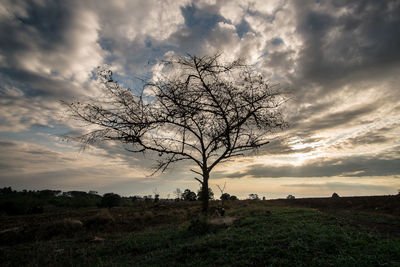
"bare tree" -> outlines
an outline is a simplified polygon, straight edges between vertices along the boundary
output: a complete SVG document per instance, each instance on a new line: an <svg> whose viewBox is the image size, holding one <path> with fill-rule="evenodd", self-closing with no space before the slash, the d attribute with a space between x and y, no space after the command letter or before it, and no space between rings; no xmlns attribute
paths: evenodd
<svg viewBox="0 0 400 267"><path fill-rule="evenodd" d="M173 163L184 160L191 160L195 166L191 171L199 176L194 178L201 184L203 197L202 210L207 213L208 205L208 184L211 172L218 164L251 151L269 143L267 137L270 132L285 125L279 107L286 99L277 86L271 86L255 69L239 60L227 63L221 62L221 56L217 55L200 57L189 55L185 57L175 57L162 63L168 73L159 78L144 81L144 88L138 92L124 88L112 78L112 72L108 70L100 70L97 74L107 94L107 101L97 101L66 103L75 118L95 127L79 139L85 145L101 140L115 140L124 143L127 151L149 153L158 157L156 171L164 171Z"/></svg>

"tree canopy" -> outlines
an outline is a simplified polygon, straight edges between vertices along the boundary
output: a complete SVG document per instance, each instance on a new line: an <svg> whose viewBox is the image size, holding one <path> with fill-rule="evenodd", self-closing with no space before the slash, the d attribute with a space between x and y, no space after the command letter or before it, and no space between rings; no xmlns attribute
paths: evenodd
<svg viewBox="0 0 400 267"><path fill-rule="evenodd" d="M124 143L127 151L149 153L158 157L156 171L164 171L173 163L184 160L191 160L198 167L190 170L201 177L195 177L201 184L204 196L208 196L208 182L210 173L216 165L233 157L245 155L246 152L251 151L269 143L268 135L272 130L284 127L285 123L279 108L285 99L278 86L272 86L252 67L239 60L226 63L221 61L221 55L199 57L190 55L184 57L175 57L161 63L162 73L156 78L145 80L143 89L135 92L122 86L113 79L111 70L99 69L98 76L106 95L106 100L101 101L77 102L67 104L75 118L94 127L79 140L85 145L101 140L114 140ZM203 210L206 211L208 207L208 197L204 197Z"/></svg>

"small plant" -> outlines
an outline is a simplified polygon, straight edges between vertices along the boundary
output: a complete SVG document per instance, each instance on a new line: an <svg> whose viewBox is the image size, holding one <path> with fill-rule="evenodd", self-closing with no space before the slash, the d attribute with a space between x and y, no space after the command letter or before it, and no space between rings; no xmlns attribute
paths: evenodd
<svg viewBox="0 0 400 267"><path fill-rule="evenodd" d="M332 198L339 198L339 195L338 194L334 192L332 195Z"/></svg>
<svg viewBox="0 0 400 267"><path fill-rule="evenodd" d="M199 217L190 221L188 228L189 231L194 234L201 235L207 234L210 230L210 226L207 221L206 218L207 217Z"/></svg>
<svg viewBox="0 0 400 267"><path fill-rule="evenodd" d="M115 220L111 213L110 214L109 210L105 209L106 210L102 210L95 215L90 217L84 221L84 226L88 228L98 227L104 225L111 224L115 222Z"/></svg>
<svg viewBox="0 0 400 267"><path fill-rule="evenodd" d="M101 206L103 207L107 207L109 208L114 207L119 205L121 201L121 197L117 194L111 193L108 193L104 194L102 199L101 202Z"/></svg>
<svg viewBox="0 0 400 267"><path fill-rule="evenodd" d="M295 199L295 196L293 195L289 195L288 194L287 199L291 200Z"/></svg>
<svg viewBox="0 0 400 267"><path fill-rule="evenodd" d="M160 195L156 187L153 191L154 195L154 203L155 203L159 202L160 198L159 199Z"/></svg>

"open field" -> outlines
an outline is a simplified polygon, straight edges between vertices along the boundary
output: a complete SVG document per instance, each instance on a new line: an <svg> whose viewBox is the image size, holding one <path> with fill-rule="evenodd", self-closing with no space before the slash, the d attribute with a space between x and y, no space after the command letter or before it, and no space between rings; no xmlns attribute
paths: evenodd
<svg viewBox="0 0 400 267"><path fill-rule="evenodd" d="M258 201L235 201L225 202L226 213L224 217L219 217L213 212L208 221L198 215L200 211L200 202L164 202L138 205L133 207L117 207L109 209L88 208L74 209L61 209L41 214L12 216L1 215L0 220L0 261L2 266L174 266L178 265L195 266L262 266L266 265L279 266L356 266L400 266L400 196L381 196L377 197L330 198ZM211 202L212 211L222 202Z"/></svg>

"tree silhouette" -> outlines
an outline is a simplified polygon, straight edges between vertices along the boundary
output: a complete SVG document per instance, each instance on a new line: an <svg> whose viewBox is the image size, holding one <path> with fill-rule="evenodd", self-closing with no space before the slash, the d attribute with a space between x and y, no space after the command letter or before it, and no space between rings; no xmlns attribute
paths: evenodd
<svg viewBox="0 0 400 267"><path fill-rule="evenodd" d="M84 146L102 140L115 140L124 143L127 151L147 153L158 158L155 172L164 171L173 163L184 160L191 160L196 167L190 170L201 177L194 177L201 185L203 213L208 211L209 180L211 171L219 164L233 157L241 156L268 143L268 133L285 125L279 107L286 99L277 86L272 86L251 66L245 64L240 60L224 63L219 54L211 56L196 56L176 57L163 62L164 74L159 79L145 80L143 89L137 93L125 88L112 79L112 71L101 69L98 73L99 80L103 85L106 95L106 101L93 100L85 103L80 102L66 103L72 112L73 117L94 127L79 139Z"/></svg>
<svg viewBox="0 0 400 267"><path fill-rule="evenodd" d="M194 192L189 189L185 189L183 193L182 192L182 196L183 200L188 201L195 201L197 197L195 192Z"/></svg>

